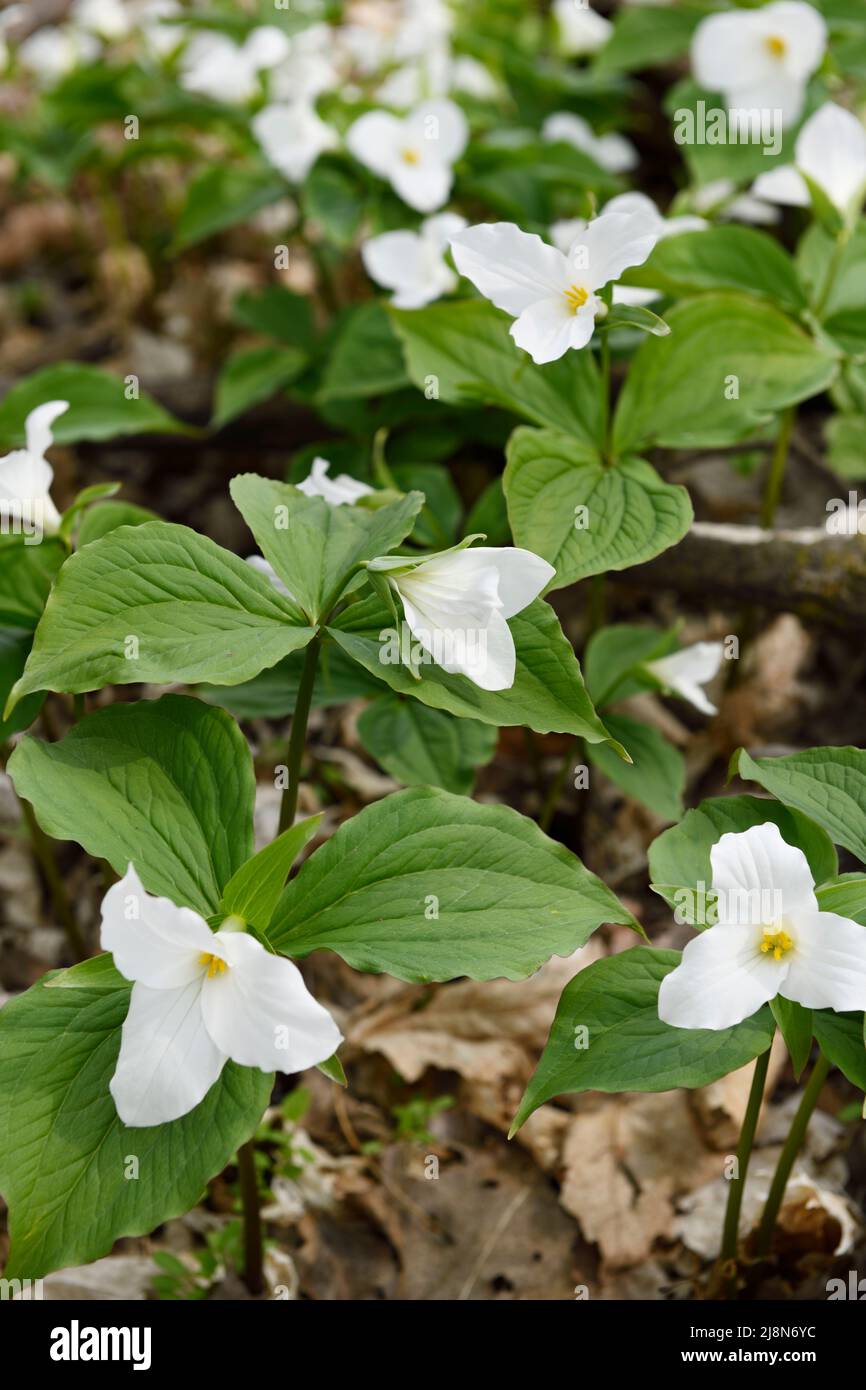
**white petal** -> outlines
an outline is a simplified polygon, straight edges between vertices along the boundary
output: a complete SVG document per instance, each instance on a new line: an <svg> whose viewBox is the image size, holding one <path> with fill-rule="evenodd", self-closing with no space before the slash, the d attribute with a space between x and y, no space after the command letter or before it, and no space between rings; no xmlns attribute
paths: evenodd
<svg viewBox="0 0 866 1390"><path fill-rule="evenodd" d="M647 306L661 297L661 291L632 286L615 285L613 292L613 303L641 307Z"/></svg>
<svg viewBox="0 0 866 1390"><path fill-rule="evenodd" d="M362 261L368 274L377 284L392 290L418 286L424 282L424 259L421 237L413 231L401 230L382 234L363 242L361 249Z"/></svg>
<svg viewBox="0 0 866 1390"><path fill-rule="evenodd" d="M550 226L550 238L555 248L567 256L575 242L582 236L588 224L585 218L568 218L555 221Z"/></svg>
<svg viewBox="0 0 866 1390"><path fill-rule="evenodd" d="M619 277L626 268L644 263L658 240L658 215L650 216L643 212L625 214L605 212L589 224L579 243L584 249L584 255L579 262L587 282L592 289L598 289ZM570 259L575 265L575 252L573 248Z"/></svg>
<svg viewBox="0 0 866 1390"><path fill-rule="evenodd" d="M719 642L700 642L647 663L647 669L665 685L690 702L703 713L713 715L717 713L716 707L709 702L701 687L714 678L720 668L723 657L723 644Z"/></svg>
<svg viewBox="0 0 866 1390"><path fill-rule="evenodd" d="M772 203L790 206L810 206L810 194L804 179L793 165L777 167L763 174L759 175L752 186L752 192L756 197Z"/></svg>
<svg viewBox="0 0 866 1390"><path fill-rule="evenodd" d="M202 974L194 982L175 989L152 989L138 982L133 987L128 1014L122 1028L120 1055L109 1087L122 1122L131 1127L144 1127L171 1122L197 1106L220 1075L227 1056L214 1043L205 1026L201 1008Z"/></svg>
<svg viewBox="0 0 866 1390"><path fill-rule="evenodd" d="M243 46L243 58L256 69L261 70L272 67L286 59L291 52L291 41L283 30L273 25L264 25L256 28L252 31Z"/></svg>
<svg viewBox="0 0 866 1390"><path fill-rule="evenodd" d="M691 45L691 63L693 75L699 85L713 91L727 93L733 86L762 81L774 72L774 60L766 46L764 32L757 32L751 13L740 10L712 15L701 21L695 30Z"/></svg>
<svg viewBox="0 0 866 1390"><path fill-rule="evenodd" d="M711 850L712 888L721 895L719 913L720 921L748 921L753 926L770 925L779 919L799 912L816 913L818 909L814 891L814 881L807 859L800 849L786 843L776 823L768 822L754 826L743 832L724 833Z"/></svg>
<svg viewBox="0 0 866 1390"><path fill-rule="evenodd" d="M246 558L246 563L266 578L278 592L294 601L294 597L268 561L262 556L255 554Z"/></svg>
<svg viewBox="0 0 866 1390"><path fill-rule="evenodd" d="M346 145L352 155L380 177L388 178L397 160L400 144L404 129L404 123L388 112L374 111L362 115L349 129L346 135Z"/></svg>
<svg viewBox="0 0 866 1390"><path fill-rule="evenodd" d="M594 318L590 316L578 316L572 312L562 291L555 297L548 297L533 304L523 311L511 326L510 333L517 346L529 353L535 363L542 364L558 359L573 347L583 346L590 341L594 327ZM584 341L575 342L575 332Z"/></svg>
<svg viewBox="0 0 866 1390"><path fill-rule="evenodd" d="M332 479L328 476L330 462L317 456L313 461L310 475L298 485L298 490L310 497L321 497L331 505L337 506L347 504L351 505L362 497L375 491L372 487L346 474L341 474Z"/></svg>
<svg viewBox="0 0 866 1390"><path fill-rule="evenodd" d="M623 136L615 132L609 132L598 137L595 146L594 157L602 169L612 173L624 173L635 169L639 161L638 153L634 145Z"/></svg>
<svg viewBox="0 0 866 1390"><path fill-rule="evenodd" d="M328 1012L310 994L297 967L285 958L271 954L247 933L216 933L230 968L206 980L202 990L202 1011L209 1034L217 1046L238 1063L268 1072L275 1070L293 1073L327 1060L342 1042L342 1034Z"/></svg>
<svg viewBox="0 0 866 1390"><path fill-rule="evenodd" d="M769 138L771 142L779 119L783 127L792 125L799 119L805 102L806 86L803 80L783 72L774 72L755 81L733 87L726 92L726 103L728 108L729 138L732 142L737 138L735 133L741 125L746 132L761 127L754 124L757 120L770 121ZM752 115L757 111L759 116Z"/></svg>
<svg viewBox="0 0 866 1390"><path fill-rule="evenodd" d="M575 4L574 0L554 0L552 8L559 30L561 50L569 56L580 56L595 52L605 45L613 31L613 26L609 21L587 5Z"/></svg>
<svg viewBox="0 0 866 1390"><path fill-rule="evenodd" d="M866 928L836 914L821 912L792 916L794 946L788 955L790 966L786 981L780 992L787 998L813 1009L830 1008L841 1012L866 1010Z"/></svg>
<svg viewBox="0 0 866 1390"><path fill-rule="evenodd" d="M796 166L823 188L835 206L844 214L852 204L860 203L866 188L866 130L854 115L833 103L826 103L806 122L797 139L795 153Z"/></svg>
<svg viewBox="0 0 866 1390"><path fill-rule="evenodd" d="M544 243L538 235L523 232L514 224L501 222L471 226L451 239L454 261L460 273L470 280L482 294L507 313L517 316L541 300L563 294L570 282L568 263L562 253Z"/></svg>
<svg viewBox="0 0 866 1390"><path fill-rule="evenodd" d="M418 163L410 163L398 158L388 175L395 191L408 206L420 212L431 212L442 206L448 199L451 191L453 177L450 167L424 151Z"/></svg>
<svg viewBox="0 0 866 1390"><path fill-rule="evenodd" d="M754 927L719 924L703 931L685 947L681 962L661 983L658 1001L658 1013L662 1021L678 1028L719 1030L733 1026L749 1016L777 994L786 973L785 959L777 963L770 954L761 954Z"/></svg>
<svg viewBox="0 0 866 1390"><path fill-rule="evenodd" d="M53 441L52 423L69 409L69 402L57 400L45 403L31 411L26 418L25 423L26 451L40 460Z"/></svg>
<svg viewBox="0 0 866 1390"><path fill-rule="evenodd" d="M815 71L822 61L827 44L827 28L825 20L812 5L801 0L779 0L754 12L756 22L763 25L763 33L780 37L785 41L784 67L787 73L804 81Z"/></svg>
<svg viewBox="0 0 866 1390"><path fill-rule="evenodd" d="M336 133L321 120L313 107L301 101L290 105L272 105L264 108L253 118L252 129L269 162L292 182L302 182L321 153L337 146Z"/></svg>
<svg viewBox="0 0 866 1390"><path fill-rule="evenodd" d="M450 166L461 156L467 145L469 132L467 120L461 108L449 99L438 99L423 103L414 110L406 120L406 127L414 140L419 140L423 147L433 147L437 160Z"/></svg>
<svg viewBox="0 0 866 1390"><path fill-rule="evenodd" d="M451 238L466 228L468 224L466 219L458 214L446 212L430 216L423 221L420 231L422 237L430 246L443 255L447 251Z"/></svg>
<svg viewBox="0 0 866 1390"><path fill-rule="evenodd" d="M516 547L489 547L479 546L459 552L452 559L463 564L462 556L480 558L483 565L494 565L499 575L498 593L502 606L502 617L508 619L522 612L543 590L555 576L556 571L547 561L533 552Z"/></svg>
<svg viewBox="0 0 866 1390"><path fill-rule="evenodd" d="M129 980L138 981L153 989L171 989L184 986L202 975L201 954L219 954L213 935L204 919L190 909L176 905L168 899L147 894L134 868L130 865L124 878L110 887L102 901L101 946L113 955L116 969Z"/></svg>

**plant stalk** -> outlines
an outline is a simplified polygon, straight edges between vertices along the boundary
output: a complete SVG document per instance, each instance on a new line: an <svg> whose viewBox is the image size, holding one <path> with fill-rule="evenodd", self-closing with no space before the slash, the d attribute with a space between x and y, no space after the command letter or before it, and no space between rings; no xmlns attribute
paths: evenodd
<svg viewBox="0 0 866 1390"><path fill-rule="evenodd" d="M737 1261L739 1222L744 1190L757 1125L761 1107L770 1057L771 1046L756 1059L749 1097L736 1151L737 1175L731 1180L725 1214L720 1259L722 1263Z"/></svg>
<svg viewBox="0 0 866 1390"><path fill-rule="evenodd" d="M796 406L789 406L782 414L779 430L765 487L761 515L761 524L764 529L770 529L773 524L783 484L789 450L796 414Z"/></svg>
<svg viewBox="0 0 866 1390"><path fill-rule="evenodd" d="M770 1252L775 1225L793 1165L805 1137L809 1122L832 1063L821 1053L814 1066L778 1161L760 1223L756 1243L756 1253L761 1257Z"/></svg>
<svg viewBox="0 0 866 1390"><path fill-rule="evenodd" d="M67 893L62 876L56 864L51 842L38 823L31 804L22 797L19 802L29 833L33 850L48 887L55 913L65 931L70 948L76 960L84 960L87 953L82 933Z"/></svg>
<svg viewBox="0 0 866 1390"><path fill-rule="evenodd" d="M308 721L315 681L321 639L317 634L306 647L304 663L291 728L288 750L288 782L283 791L280 812L278 834L282 833L293 825L297 808L301 769Z"/></svg>
<svg viewBox="0 0 866 1390"><path fill-rule="evenodd" d="M255 1139L251 1138L238 1150L237 1159L242 1204L244 1245L244 1281L249 1293L254 1297L260 1296L264 1288L263 1263L263 1236L258 1181L255 1160Z"/></svg>

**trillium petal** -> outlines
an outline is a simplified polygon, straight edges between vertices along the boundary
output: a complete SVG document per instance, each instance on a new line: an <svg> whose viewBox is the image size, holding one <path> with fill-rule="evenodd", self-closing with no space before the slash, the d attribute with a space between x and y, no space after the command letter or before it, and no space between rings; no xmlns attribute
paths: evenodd
<svg viewBox="0 0 866 1390"><path fill-rule="evenodd" d="M229 965L228 969L205 980L200 1001L206 1027L216 1046L238 1063L270 1071L293 1073L327 1060L342 1042L342 1034L331 1016L310 994L296 965L281 956L272 955L247 933L216 933Z"/></svg>
<svg viewBox="0 0 866 1390"><path fill-rule="evenodd" d="M479 643L468 647L462 661L449 664L445 669L465 675L480 688L491 692L510 689L514 682L516 670L516 650L513 637L503 614L495 610L490 616L487 626Z"/></svg>
<svg viewBox="0 0 866 1390"><path fill-rule="evenodd" d="M290 182L302 182L322 152L337 147L336 133L319 117L312 105L302 102L296 102L289 105L271 105L263 109L253 118L252 129L269 162L284 174Z"/></svg>
<svg viewBox="0 0 866 1390"><path fill-rule="evenodd" d="M443 163L451 165L461 156L468 142L469 131L467 119L461 108L451 100L444 98L424 102L415 109L406 120L406 127L412 138L435 150L436 158Z"/></svg>
<svg viewBox="0 0 866 1390"><path fill-rule="evenodd" d="M797 168L814 180L827 194L838 210L845 214L853 203L861 202L866 186L866 129L853 114L833 103L827 102L805 124L796 142L795 159Z"/></svg>
<svg viewBox="0 0 866 1390"><path fill-rule="evenodd" d="M787 844L775 822L768 822L748 828L745 832L728 832L711 848L712 889L721 894L728 909L727 918L742 922L747 917L754 927L800 912L817 913L818 909L814 891L814 881L806 857L800 849ZM726 920L720 905L720 920Z"/></svg>
<svg viewBox="0 0 866 1390"><path fill-rule="evenodd" d="M420 212L431 212L440 207L448 200L453 180L450 166L433 157L422 158L416 163L410 163L399 157L391 168L388 176L395 191L408 206Z"/></svg>
<svg viewBox="0 0 866 1390"><path fill-rule="evenodd" d="M809 206L811 200L808 187L802 176L793 165L778 167L758 176L751 188L754 196L772 203L787 206Z"/></svg>
<svg viewBox="0 0 866 1390"><path fill-rule="evenodd" d="M55 420L69 409L69 401L57 400L42 404L29 413L25 421L26 451L37 459L42 459L46 451L51 445L53 441L52 425Z"/></svg>
<svg viewBox="0 0 866 1390"><path fill-rule="evenodd" d="M594 317L590 315L577 315L572 312L562 291L555 297L549 297L538 301L522 311L511 326L510 333L517 346L528 352L537 365L556 360L572 348L584 346L590 341L594 328Z"/></svg>
<svg viewBox="0 0 866 1390"><path fill-rule="evenodd" d="M784 72L774 72L755 81L729 89L726 94L729 126L728 137L732 142L738 138L737 130L760 130L760 120L769 121L768 133L771 138L779 123L784 127L793 124L801 115L805 101L806 87L803 81Z"/></svg>
<svg viewBox="0 0 866 1390"><path fill-rule="evenodd" d="M759 82L772 72L772 59L763 42L764 35L756 33L751 14L739 10L709 16L698 24L694 33L691 46L691 66L694 77L699 85L712 91L725 92L739 83Z"/></svg>
<svg viewBox="0 0 866 1390"><path fill-rule="evenodd" d="M458 214L445 212L437 214L425 219L421 227L421 236L429 245L437 250L442 256L448 250L450 239L468 226L465 218Z"/></svg>
<svg viewBox="0 0 866 1390"><path fill-rule="evenodd" d="M146 892L131 864L125 876L108 890L102 901L101 942L103 949L112 953L116 967L127 979L140 982L153 989L170 989L185 986L202 974L201 954L220 953L207 923L196 912Z"/></svg>
<svg viewBox="0 0 866 1390"><path fill-rule="evenodd" d="M763 25L765 34L782 38L785 44L784 67L789 74L804 80L810 76L821 63L827 44L827 26L823 17L812 5L801 0L780 0L754 12L755 23Z"/></svg>
<svg viewBox="0 0 866 1390"><path fill-rule="evenodd" d="M502 606L501 610L503 618L508 619L520 613L539 595L556 574L554 567L541 557L530 551L514 547L489 547L479 546L459 553L455 558L468 557L481 557L482 564L495 566L499 576L498 593Z"/></svg>
<svg viewBox="0 0 866 1390"><path fill-rule="evenodd" d="M662 1021L678 1028L719 1030L733 1026L748 1017L777 994L787 971L785 961L776 962L771 955L760 954L755 927L720 924L705 930L686 945L680 963L661 983L658 1000L658 1013Z"/></svg>
<svg viewBox="0 0 866 1390"><path fill-rule="evenodd" d="M794 946L789 955L790 965L787 977L780 992L787 998L813 1009L830 1008L841 1012L866 1010L866 928L834 913L818 912L799 915L792 919Z"/></svg>
<svg viewBox="0 0 866 1390"><path fill-rule="evenodd" d="M363 115L351 125L346 135L346 145L352 155L361 163L381 177L388 178L396 162L404 126L397 117L383 111L372 111Z"/></svg>
<svg viewBox="0 0 866 1390"><path fill-rule="evenodd" d="M389 289L398 290L421 285L424 279L424 257L421 239L416 233L406 230L383 233L364 242L361 248L362 261L369 276L378 284Z"/></svg>
<svg viewBox="0 0 866 1390"><path fill-rule="evenodd" d="M525 233L512 223L500 222L469 227L450 240L456 268L486 297L497 307L515 317L540 301L563 295L570 282L570 271L565 257L535 234Z"/></svg>
<svg viewBox="0 0 866 1390"><path fill-rule="evenodd" d="M581 263L586 280L592 289L598 289L619 277L626 268L641 264L647 259L658 239L658 216L639 212L626 214L605 212L589 224L579 243L586 249ZM574 262L574 250L571 257Z"/></svg>
<svg viewBox="0 0 866 1390"><path fill-rule="evenodd" d="M704 714L713 715L717 713L717 709L708 699L701 687L714 678L720 668L723 657L723 647L721 642L700 642L647 663L647 669L665 685L691 703Z"/></svg>
<svg viewBox="0 0 866 1390"><path fill-rule="evenodd" d="M197 1106L218 1078L227 1059L206 1029L201 1006L202 972L197 980L176 989L153 989L137 982L133 987L128 1014L122 1028L120 1054L109 1088L122 1122L131 1127L146 1127L173 1121Z"/></svg>

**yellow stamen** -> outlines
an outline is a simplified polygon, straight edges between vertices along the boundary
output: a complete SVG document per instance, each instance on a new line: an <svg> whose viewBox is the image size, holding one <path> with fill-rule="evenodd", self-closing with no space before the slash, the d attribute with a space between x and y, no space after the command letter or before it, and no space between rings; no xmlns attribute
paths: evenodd
<svg viewBox="0 0 866 1390"><path fill-rule="evenodd" d="M765 954L771 954L776 961L780 961L787 952L793 949L793 940L783 929L765 928L760 947L761 952Z"/></svg>
<svg viewBox="0 0 866 1390"><path fill-rule="evenodd" d="M207 966L207 977L210 979L223 973L227 968L227 963L221 958L213 954L202 952L199 957L199 963L204 966Z"/></svg>
<svg viewBox="0 0 866 1390"><path fill-rule="evenodd" d="M416 165L420 163L420 156L416 150L412 148L406 148L401 151L401 157L404 162L409 165Z"/></svg>
<svg viewBox="0 0 866 1390"><path fill-rule="evenodd" d="M588 291L584 288L573 284L563 293L568 304L572 314L576 314L579 308L585 304L588 298Z"/></svg>
<svg viewBox="0 0 866 1390"><path fill-rule="evenodd" d="M787 51L788 45L785 39L777 35L771 35L766 38L765 45L772 56L780 59L784 57Z"/></svg>

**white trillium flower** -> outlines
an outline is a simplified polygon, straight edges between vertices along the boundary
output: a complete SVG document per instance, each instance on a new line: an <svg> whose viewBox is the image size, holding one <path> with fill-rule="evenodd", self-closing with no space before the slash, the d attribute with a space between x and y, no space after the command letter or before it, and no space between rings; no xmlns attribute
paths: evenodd
<svg viewBox="0 0 866 1390"><path fill-rule="evenodd" d="M697 212L711 214L721 221L736 221L759 226L774 225L781 220L781 213L777 207L749 193L737 193L737 186L733 180L719 179L704 185L690 193L690 202Z"/></svg>
<svg viewBox="0 0 866 1390"><path fill-rule="evenodd" d="M444 213L425 219L418 232L403 230L385 233L367 240L361 247L362 260L369 276L378 284L393 291L391 301L397 308L416 309L433 302L456 287L458 278L444 259L451 237L467 226L466 219L456 214Z"/></svg>
<svg viewBox="0 0 866 1390"><path fill-rule="evenodd" d="M101 51L101 45L95 35L84 30L76 30L71 27L45 26L31 34L19 44L16 51L18 60L23 67L33 74L39 83L46 87L52 86L80 66L96 61Z"/></svg>
<svg viewBox="0 0 866 1390"><path fill-rule="evenodd" d="M673 1027L721 1030L736 1025L778 995L813 1010L862 1011L866 1005L866 928L834 913L820 911L815 894L813 877L803 851L785 843L776 823L763 823L740 833L725 833L711 850L712 888L719 896L717 924L703 931L685 947L681 962L661 983L658 1002L659 1018Z"/></svg>
<svg viewBox="0 0 866 1390"><path fill-rule="evenodd" d="M182 60L181 85L187 90L208 96L224 103L245 103L259 92L259 73L284 61L291 51L288 36L275 26L260 26L251 32L242 46L221 33L200 32L193 37L185 49Z"/></svg>
<svg viewBox="0 0 866 1390"><path fill-rule="evenodd" d="M70 18L73 23L96 34L103 39L112 41L124 38L132 31L134 19L120 0L73 0L70 12Z"/></svg>
<svg viewBox="0 0 866 1390"><path fill-rule="evenodd" d="M273 102L292 104L305 101L311 102L324 92L336 89L339 83L340 75L335 56L337 31L326 23L314 23L291 38L288 56L270 71L269 90Z"/></svg>
<svg viewBox="0 0 866 1390"><path fill-rule="evenodd" d="M795 121L802 110L808 79L821 63L827 44L827 23L812 5L800 0L783 0L757 9L742 9L711 15L698 24L691 43L692 70L699 85L723 94L731 110L780 109L784 123Z"/></svg>
<svg viewBox="0 0 866 1390"><path fill-rule="evenodd" d="M346 474L341 474L332 479L327 476L331 464L321 456L313 459L311 471L307 478L298 484L298 489L309 497L321 497L331 505L336 506L354 504L362 497L375 491L372 487Z"/></svg>
<svg viewBox="0 0 866 1390"><path fill-rule="evenodd" d="M689 702L702 713L713 716L718 712L716 707L709 701L702 688L716 676L721 666L724 654L724 648L722 642L700 642L646 663L645 668L667 688Z"/></svg>
<svg viewBox="0 0 866 1390"><path fill-rule="evenodd" d="M198 1105L219 1077L228 1059L249 1067L294 1073L324 1061L338 1048L342 1035L330 1015L309 993L298 968L287 959L271 954L252 936L236 928L212 932L203 918L192 910L146 893L131 864L124 878L108 890L102 904L101 945L112 953L117 970L133 984L129 1010L122 1028L120 1055L109 1087L122 1122L131 1127L145 1127L174 1121Z"/></svg>
<svg viewBox="0 0 866 1390"><path fill-rule="evenodd" d="M401 599L407 625L419 644L446 672L464 675L483 690L496 691L512 687L516 669L515 644L507 622L530 604L552 580L556 569L532 552L517 548L478 547L445 552L411 567L399 568L403 562L393 556L370 561L369 569L382 571Z"/></svg>
<svg viewBox="0 0 866 1390"><path fill-rule="evenodd" d="M581 0L553 0L552 10L558 29L561 51L568 56L582 56L595 53L607 43L613 31L613 26L610 21L595 12L589 5Z"/></svg>
<svg viewBox="0 0 866 1390"><path fill-rule="evenodd" d="M453 182L453 165L463 152L468 141L468 125L462 110L447 98L422 103L403 119L383 111L374 111L361 116L348 130L346 141L351 154L378 176L388 181L405 203L419 212L433 212L447 201Z"/></svg>
<svg viewBox="0 0 866 1390"><path fill-rule="evenodd" d="M658 238L653 222L642 212L630 214L606 213L593 221L575 241L567 255L511 223L479 224L453 236L451 243L456 266L494 305L516 318L510 329L514 342L540 364L555 360L569 350L587 346L594 332L595 318L605 306L596 292L618 277L627 267L644 263Z"/></svg>
<svg viewBox="0 0 866 1390"><path fill-rule="evenodd" d="M638 162L637 150L629 140L616 133L597 135L587 120L571 112L555 112L546 118L542 127L542 139L546 141L567 143L592 158L602 169L615 174L627 172L635 168Z"/></svg>
<svg viewBox="0 0 866 1390"><path fill-rule="evenodd" d="M752 194L771 203L809 207L811 200L805 175L818 186L847 221L855 219L866 194L866 129L854 115L829 101L805 122L796 140L794 165L777 167L758 177L752 188Z"/></svg>
<svg viewBox="0 0 866 1390"><path fill-rule="evenodd" d="M251 123L252 130L268 161L292 183L301 183L321 154L336 147L338 143L337 134L319 116L311 102L299 100L288 104L270 104L256 114Z"/></svg>
<svg viewBox="0 0 866 1390"><path fill-rule="evenodd" d="M53 469L43 455L53 442L52 423L70 407L68 401L51 401L43 404L30 412L25 421L25 447L0 458L0 515L5 523L27 523L38 522L47 532L57 531L61 517L49 493L53 480Z"/></svg>

